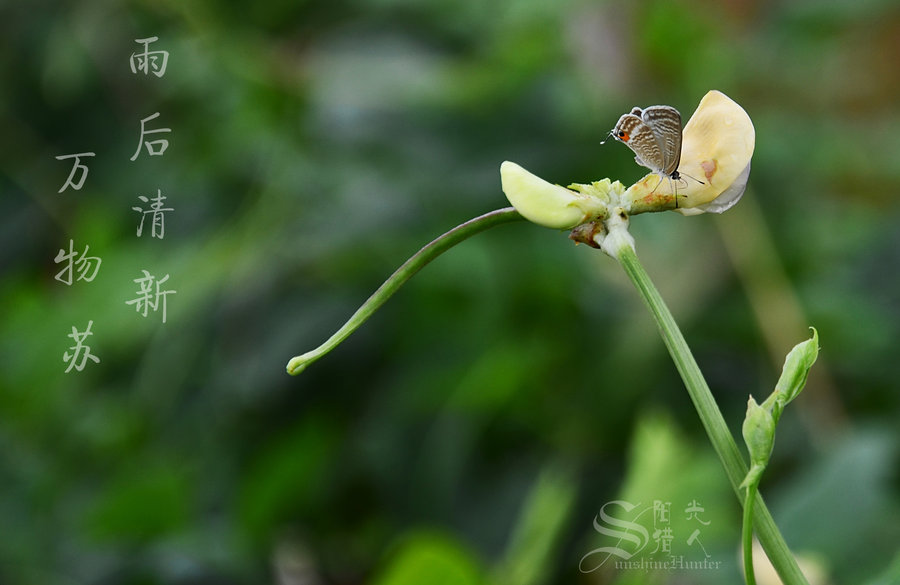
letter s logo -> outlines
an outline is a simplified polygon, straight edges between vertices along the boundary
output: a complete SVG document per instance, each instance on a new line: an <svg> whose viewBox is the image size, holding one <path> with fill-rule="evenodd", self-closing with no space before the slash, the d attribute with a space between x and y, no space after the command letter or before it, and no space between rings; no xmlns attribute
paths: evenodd
<svg viewBox="0 0 900 585"><path fill-rule="evenodd" d="M651 539L646 528L634 522L617 518L607 512L607 508L614 505L623 508L627 514L639 505L622 500L614 500L607 503L602 506L598 515L593 519L593 527L600 533L617 539L616 546L602 547L596 548L583 556L579 564L580 571L584 573L590 573L600 568L610 557L614 555L624 560L628 560L645 548ZM592 567L587 569L583 568L588 557L599 553L606 553L605 557ZM633 547L629 545L630 551L620 547L625 542L632 543Z"/></svg>

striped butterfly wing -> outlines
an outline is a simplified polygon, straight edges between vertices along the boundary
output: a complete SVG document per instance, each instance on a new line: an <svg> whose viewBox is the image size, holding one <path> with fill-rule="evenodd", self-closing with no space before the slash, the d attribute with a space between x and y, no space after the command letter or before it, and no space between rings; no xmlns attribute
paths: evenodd
<svg viewBox="0 0 900 585"><path fill-rule="evenodd" d="M641 119L644 124L651 129L660 154L660 164L656 170L670 177L674 175L679 167L682 147L682 126L680 113L675 108L668 106L652 106L642 110Z"/></svg>
<svg viewBox="0 0 900 585"><path fill-rule="evenodd" d="M653 129L645 123L641 116L642 110L638 108L634 108L631 113L622 115L616 125L613 135L628 146L636 154L636 162L641 165L655 172L662 172L664 162L663 155Z"/></svg>

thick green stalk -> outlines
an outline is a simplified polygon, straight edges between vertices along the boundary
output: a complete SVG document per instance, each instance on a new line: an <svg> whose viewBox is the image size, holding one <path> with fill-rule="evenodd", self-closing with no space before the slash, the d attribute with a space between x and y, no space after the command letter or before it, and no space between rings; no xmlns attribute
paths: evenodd
<svg viewBox="0 0 900 585"><path fill-rule="evenodd" d="M617 258L656 320L665 344L687 389L705 429L722 464L739 500L743 504L745 496L740 486L748 471L743 458L684 338L662 298L647 274L630 245L617 246ZM795 560L776 525L761 496L757 493L754 499L753 514L753 524L760 542L785 585L808 585Z"/></svg>
<svg viewBox="0 0 900 585"><path fill-rule="evenodd" d="M511 207L496 210L472 219L454 228L440 236L421 249L396 270L365 302L338 331L317 348L291 359L287 366L287 372L292 375L297 375L309 365L329 352L343 341L360 326L410 278L423 267L445 251L469 237L496 225L521 219L521 215Z"/></svg>

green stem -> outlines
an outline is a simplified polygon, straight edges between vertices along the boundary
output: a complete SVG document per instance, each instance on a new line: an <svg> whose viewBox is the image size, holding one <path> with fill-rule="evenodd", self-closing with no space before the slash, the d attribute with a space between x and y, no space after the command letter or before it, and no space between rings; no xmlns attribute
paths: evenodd
<svg viewBox="0 0 900 585"><path fill-rule="evenodd" d="M744 503L745 495L739 486L747 474L747 467L721 413L683 336L663 300L630 245L618 246L617 256L620 263L654 316L666 346L679 372L712 444L740 501ZM760 542L785 585L808 585L795 560L758 492L753 499L753 524Z"/></svg>
<svg viewBox="0 0 900 585"><path fill-rule="evenodd" d="M743 517L742 540L744 572L746 585L756 585L753 564L753 520L752 516L754 507L754 503L758 487L755 482L747 486L747 497L745 497L745 501Z"/></svg>
<svg viewBox="0 0 900 585"><path fill-rule="evenodd" d="M309 365L332 350L358 328L410 278L423 267L445 251L469 237L496 225L521 219L521 215L512 206L490 212L463 223L440 236L421 249L394 272L365 302L338 331L317 348L291 359L287 366L287 372L292 375L297 375Z"/></svg>

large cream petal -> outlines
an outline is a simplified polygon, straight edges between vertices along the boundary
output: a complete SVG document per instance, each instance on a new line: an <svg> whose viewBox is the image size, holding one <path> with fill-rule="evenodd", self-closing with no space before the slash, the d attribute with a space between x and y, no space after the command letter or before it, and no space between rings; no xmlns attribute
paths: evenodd
<svg viewBox="0 0 900 585"><path fill-rule="evenodd" d="M679 211L686 215L691 215L706 212L721 213L738 202L745 188L755 144L755 130L747 113L735 102L719 91L713 90L706 94L683 130L681 161L678 169L684 180L676 182L663 178L661 182L658 174L651 173L629 188L633 213L674 207L673 187L677 190Z"/></svg>
<svg viewBox="0 0 900 585"><path fill-rule="evenodd" d="M510 202L523 217L536 224L558 229L569 229L586 221L603 210L602 204L582 194L548 182L527 171L516 163L505 161L500 167L502 189Z"/></svg>

